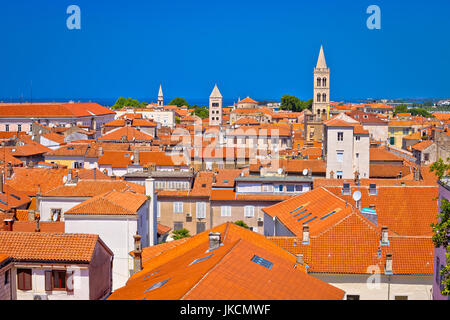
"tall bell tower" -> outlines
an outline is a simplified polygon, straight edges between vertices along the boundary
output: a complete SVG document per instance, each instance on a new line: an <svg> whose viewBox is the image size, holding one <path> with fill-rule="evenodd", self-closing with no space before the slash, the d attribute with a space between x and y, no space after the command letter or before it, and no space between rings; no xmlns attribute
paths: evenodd
<svg viewBox="0 0 450 320"><path fill-rule="evenodd" d="M330 69L327 67L322 44L321 46L318 59L316 67L314 69L314 87L313 104L312 109L315 116L318 116L323 119L329 119L329 110L330 92L329 87L330 73Z"/></svg>
<svg viewBox="0 0 450 320"><path fill-rule="evenodd" d="M223 99L221 94L217 86L216 84L209 98L209 125L218 126L222 125L222 117L223 113L222 108Z"/></svg>

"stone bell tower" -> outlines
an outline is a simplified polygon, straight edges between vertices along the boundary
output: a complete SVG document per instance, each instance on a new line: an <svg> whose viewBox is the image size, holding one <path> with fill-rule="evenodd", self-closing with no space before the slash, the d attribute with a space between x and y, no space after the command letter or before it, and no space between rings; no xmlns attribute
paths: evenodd
<svg viewBox="0 0 450 320"><path fill-rule="evenodd" d="M312 108L314 115L326 120L329 118L329 108L330 94L329 85L330 69L327 67L324 54L322 44L321 46L318 59L316 67L314 69L314 85L313 104Z"/></svg>

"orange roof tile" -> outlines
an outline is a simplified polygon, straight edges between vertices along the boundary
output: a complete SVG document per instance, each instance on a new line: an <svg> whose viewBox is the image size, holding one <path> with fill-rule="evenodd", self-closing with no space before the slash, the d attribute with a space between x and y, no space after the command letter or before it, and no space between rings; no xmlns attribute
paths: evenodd
<svg viewBox="0 0 450 320"><path fill-rule="evenodd" d="M91 261L95 247L99 240L98 235L84 234L56 233L30 232L16 232L0 231L0 252L11 256L14 260L25 261L54 261L80 263L88 263Z"/></svg>
<svg viewBox="0 0 450 320"><path fill-rule="evenodd" d="M108 299L113 300L117 299L156 300L172 299L191 300L224 300L303 299L342 299L344 295L343 291L325 283L307 274L301 265L294 269L295 257L261 235L235 225L230 222L210 230L214 232L220 232L223 245L210 253L210 257L200 262L192 264L193 260L208 256L208 232L201 233L182 242L171 248L167 248L167 244L163 245L163 254L159 254L143 263L144 269L130 278L126 286L115 291ZM255 254L273 263L272 267L268 269L251 261ZM153 284L169 279L165 284L154 290L148 290Z"/></svg>
<svg viewBox="0 0 450 320"><path fill-rule="evenodd" d="M415 150L422 151L427 148L433 144L433 141L429 140L425 140L411 146L411 148Z"/></svg>
<svg viewBox="0 0 450 320"><path fill-rule="evenodd" d="M76 183L72 184L67 184L61 185L42 194L43 197L92 197L106 193L106 192L114 190L123 192L124 191L133 191L141 194L145 194L145 187L140 185L122 180L80 180Z"/></svg>

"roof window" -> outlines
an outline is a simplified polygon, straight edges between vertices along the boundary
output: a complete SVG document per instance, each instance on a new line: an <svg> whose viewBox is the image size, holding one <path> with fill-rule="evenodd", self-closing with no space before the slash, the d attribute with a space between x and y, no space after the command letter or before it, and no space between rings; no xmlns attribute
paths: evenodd
<svg viewBox="0 0 450 320"><path fill-rule="evenodd" d="M156 289L162 286L170 280L170 278L156 283L155 283L145 291L145 293L149 291L155 290Z"/></svg>
<svg viewBox="0 0 450 320"><path fill-rule="evenodd" d="M209 254L211 255L205 256L205 257L194 260L189 266L195 264L206 260L210 258L213 254Z"/></svg>
<svg viewBox="0 0 450 320"><path fill-rule="evenodd" d="M273 265L273 263L263 258L256 255L254 255L251 260L251 261L264 267L268 269L271 269Z"/></svg>

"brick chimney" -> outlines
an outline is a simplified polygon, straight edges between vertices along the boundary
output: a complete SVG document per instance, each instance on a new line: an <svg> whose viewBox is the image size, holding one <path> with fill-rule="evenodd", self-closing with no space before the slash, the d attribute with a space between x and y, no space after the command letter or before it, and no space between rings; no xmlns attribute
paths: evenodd
<svg viewBox="0 0 450 320"><path fill-rule="evenodd" d="M207 250L214 250L220 247L221 241L221 234L218 232L210 232L209 235L209 249Z"/></svg>
<svg viewBox="0 0 450 320"><path fill-rule="evenodd" d="M38 212L35 213L36 227L35 232L40 232L39 221L40 223L40 213Z"/></svg>
<svg viewBox="0 0 450 320"><path fill-rule="evenodd" d="M10 162L8 162L6 172L6 178L9 179L11 178L13 174L13 170L12 166Z"/></svg>
<svg viewBox="0 0 450 320"><path fill-rule="evenodd" d="M385 274L391 275L393 272L393 262L392 253L387 253L386 256L385 270Z"/></svg>
<svg viewBox="0 0 450 320"><path fill-rule="evenodd" d="M141 236L137 234L133 236L134 238L134 264L133 273L136 273L141 271L142 269L142 255L141 240Z"/></svg>
<svg viewBox="0 0 450 320"><path fill-rule="evenodd" d="M13 231L13 227L14 219L4 219L5 226L5 230L8 231Z"/></svg>
<svg viewBox="0 0 450 320"><path fill-rule="evenodd" d="M381 245L387 246L389 245L388 234L388 228L387 226L383 226L382 228L381 235Z"/></svg>
<svg viewBox="0 0 450 320"><path fill-rule="evenodd" d="M0 193L2 194L4 193L3 186L3 173L1 173L0 176Z"/></svg>
<svg viewBox="0 0 450 320"><path fill-rule="evenodd" d="M303 265L304 264L303 255L304 254L297 254L296 256L296 260L297 264Z"/></svg>
<svg viewBox="0 0 450 320"><path fill-rule="evenodd" d="M149 241L149 246L157 244L157 219L156 215L157 209L157 195L155 192L155 180L152 178L146 178L145 181L145 194L148 198L148 213L149 221L148 219Z"/></svg>

